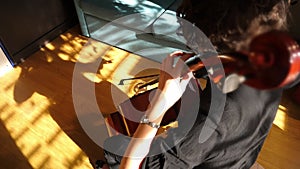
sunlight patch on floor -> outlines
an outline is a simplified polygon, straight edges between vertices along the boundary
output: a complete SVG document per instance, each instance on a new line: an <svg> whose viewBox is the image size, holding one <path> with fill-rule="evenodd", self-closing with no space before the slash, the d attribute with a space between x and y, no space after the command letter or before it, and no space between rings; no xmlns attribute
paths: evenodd
<svg viewBox="0 0 300 169"><path fill-rule="evenodd" d="M281 105L279 105L275 119L273 122L273 124L280 128L281 130L285 130L286 116L287 108Z"/></svg>
<svg viewBox="0 0 300 169"><path fill-rule="evenodd" d="M8 76L0 78L2 87L0 89L0 98L6 98L6 101L0 103L1 110L0 115L0 119L15 142L15 143L24 156L26 157L33 168L48 168L67 169L72 168L85 169L91 169L89 161L87 157L77 145L62 131L58 125L52 118L48 111L48 107L52 104L50 100L42 95L35 93L26 101L20 104L14 102L14 89L13 84L18 80L18 76L21 72L21 68L17 68Z"/></svg>

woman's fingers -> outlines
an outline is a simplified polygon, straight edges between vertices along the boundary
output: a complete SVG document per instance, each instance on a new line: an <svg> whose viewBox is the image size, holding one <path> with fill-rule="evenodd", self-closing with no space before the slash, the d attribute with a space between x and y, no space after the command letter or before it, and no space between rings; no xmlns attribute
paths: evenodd
<svg viewBox="0 0 300 169"><path fill-rule="evenodd" d="M170 55L171 58L173 58L173 62L173 67L175 71L175 74L173 74L174 76L182 78L184 76L189 72L190 72L189 68L188 67L185 63L185 61L189 58L195 54L189 53L187 53L179 51L177 52L175 52ZM179 58L176 61L176 63L174 63L175 62L175 58Z"/></svg>
<svg viewBox="0 0 300 169"><path fill-rule="evenodd" d="M185 91L187 85L191 79L192 78L194 77L192 72L187 73L184 77L181 77L180 84L181 91Z"/></svg>
<svg viewBox="0 0 300 169"><path fill-rule="evenodd" d="M163 65L163 69L166 70L173 68L174 63L176 58L183 55L183 52L181 51L177 51L175 52L174 52L168 56L168 57L164 59L162 65Z"/></svg>
<svg viewBox="0 0 300 169"><path fill-rule="evenodd" d="M173 105L176 101L178 101L184 92L188 83L193 76L192 72L187 70L183 73L183 68L186 68L186 65L184 61L185 60L192 55L191 54L187 54L183 52L175 52L171 54L162 62L161 74L160 72L158 90L155 95L157 100L158 100L159 104L165 103L165 107L168 108ZM175 66L173 66L174 64L175 62Z"/></svg>
<svg viewBox="0 0 300 169"><path fill-rule="evenodd" d="M193 56L193 54L180 51L176 51L171 54L166 58L164 60L162 64L162 67L159 82L159 88L162 89L164 88L167 81L173 80L174 84L178 83L177 84L180 89L185 89L185 86L193 76L193 75L186 64L185 65L185 60L186 60L192 56Z"/></svg>

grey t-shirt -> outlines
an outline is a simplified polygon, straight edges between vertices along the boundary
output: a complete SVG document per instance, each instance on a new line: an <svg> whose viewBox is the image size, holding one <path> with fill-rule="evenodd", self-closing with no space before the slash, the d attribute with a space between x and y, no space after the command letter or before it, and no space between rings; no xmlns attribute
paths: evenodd
<svg viewBox="0 0 300 169"><path fill-rule="evenodd" d="M186 169L191 168L202 169L248 169L254 164L266 137L271 127L276 114L279 103L281 98L282 90L263 91L254 89L245 85L241 85L236 91L226 94L225 106L223 110L222 116L217 126L205 142L200 142L199 137L208 116L210 98L211 94L211 87L209 86L200 94L200 108L197 119L191 129L186 133L182 133L181 126L187 125L192 121L188 118L181 118L178 128L169 130L167 138L158 138L153 142L153 146L151 150L160 149L167 152L154 156L147 157L144 163L144 168L179 168ZM171 148L169 144L170 140L174 142L180 142Z"/></svg>
<svg viewBox="0 0 300 169"><path fill-rule="evenodd" d="M282 90L263 91L252 88L242 84L236 91L223 95L226 100L222 100L222 96L217 98L211 97L211 91L216 90L216 86L212 86L208 85L203 91L200 91L200 99L195 99L194 95L197 95L197 90L187 89L183 97L188 98L188 104L182 104L184 113L179 115L178 122L178 128L169 129L167 133L167 137L157 137L153 142L150 149L149 156L145 158L141 167L144 169L204 169L248 169L254 164L263 144L265 139L268 134L274 120L281 97ZM118 168L122 158L120 154L124 154L130 139L119 135L108 139L105 143L105 147L115 152L104 151L107 161L111 168ZM215 111L221 111L219 120L207 139L203 141L199 141L202 130L206 125L207 119L213 117L208 115L211 109ZM224 104L218 102L212 107L212 98L224 101ZM200 103L196 107L198 100ZM191 113L196 111L196 114Z"/></svg>

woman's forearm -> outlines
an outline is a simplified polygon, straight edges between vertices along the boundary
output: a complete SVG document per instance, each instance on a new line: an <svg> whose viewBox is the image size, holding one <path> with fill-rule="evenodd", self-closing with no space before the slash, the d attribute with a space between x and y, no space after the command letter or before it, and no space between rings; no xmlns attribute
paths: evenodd
<svg viewBox="0 0 300 169"><path fill-rule="evenodd" d="M156 135L158 129L149 125L140 123L136 130L129 145L121 162L121 164L120 168L132 169L139 168L140 163L141 163L148 153L152 142L154 138ZM157 96L154 100L156 100L154 104L148 108L146 114L149 118L150 121L159 124L162 120L165 111L166 111L163 107L162 109L162 104L163 102L159 100ZM161 112L159 113L156 112Z"/></svg>
<svg viewBox="0 0 300 169"><path fill-rule="evenodd" d="M138 169L141 163L148 153L151 145L151 143L157 132L157 129L149 126L145 124L140 124L137 129L129 145L121 162L121 164L120 168L123 169Z"/></svg>
<svg viewBox="0 0 300 169"><path fill-rule="evenodd" d="M121 162L120 169L138 169L141 163L148 153L152 142L158 130L156 126L151 124L160 124L164 115L169 108L175 104L180 98L185 90L188 83L193 76L192 72L188 72L184 75L182 75L182 71L185 65L183 61L184 59L190 57L182 52L175 52L170 55L162 62L158 88L155 92L155 96L151 99L150 104L146 112L146 115L151 123L145 124L144 123L140 124L134 134L132 139L129 144L127 149ZM175 57L179 57L182 58L175 62Z"/></svg>

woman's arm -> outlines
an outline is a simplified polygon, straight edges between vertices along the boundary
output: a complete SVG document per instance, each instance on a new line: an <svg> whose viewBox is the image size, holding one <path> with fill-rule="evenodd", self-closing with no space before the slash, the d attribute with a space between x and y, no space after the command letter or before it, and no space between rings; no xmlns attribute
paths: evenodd
<svg viewBox="0 0 300 169"><path fill-rule="evenodd" d="M157 89L153 98L150 102L149 106L145 113L150 122L152 122L156 124L160 124L163 117L167 110L177 102L181 97L186 88L189 81L193 76L191 72L187 71L188 69L184 62L191 55L181 52L175 52L169 56L162 62L159 80L159 84ZM147 124L140 124L135 132L122 160L120 168L125 169L135 169L139 168L141 162L145 158L149 151L151 143L154 138L156 134L158 129ZM181 58L174 64L175 60L179 57ZM189 73L183 74L184 70Z"/></svg>

